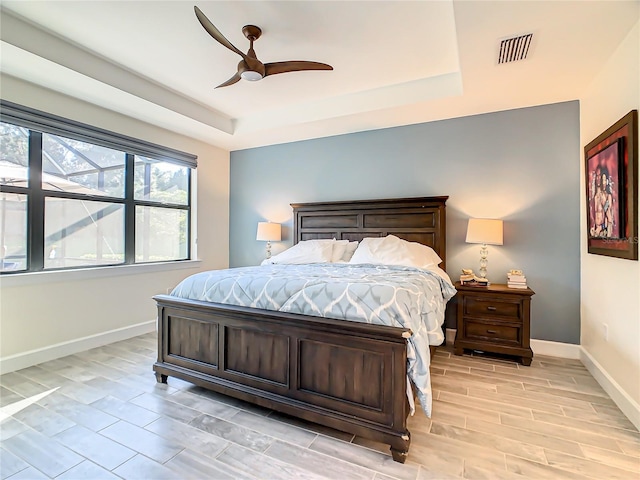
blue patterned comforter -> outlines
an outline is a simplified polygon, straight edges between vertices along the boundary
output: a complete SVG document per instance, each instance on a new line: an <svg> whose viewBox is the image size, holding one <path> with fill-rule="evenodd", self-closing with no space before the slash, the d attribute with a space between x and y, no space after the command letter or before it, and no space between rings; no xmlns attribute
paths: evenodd
<svg viewBox="0 0 640 480"><path fill-rule="evenodd" d="M202 272L191 276L181 282L170 295L182 298L353 321L410 328L413 334L408 341L408 374L425 413L430 417L432 404L429 368L429 345L440 345L444 340L442 328L446 303L456 292L452 284L434 271L400 266L345 264L268 265Z"/></svg>

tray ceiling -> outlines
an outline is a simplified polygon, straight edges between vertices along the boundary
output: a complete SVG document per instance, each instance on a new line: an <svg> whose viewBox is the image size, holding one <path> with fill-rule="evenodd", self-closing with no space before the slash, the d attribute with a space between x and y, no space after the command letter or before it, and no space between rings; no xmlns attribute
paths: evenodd
<svg viewBox="0 0 640 480"><path fill-rule="evenodd" d="M297 72L271 76L257 82L242 81L225 88L213 89L233 75L240 57L214 41L197 22L192 2L178 1L75 1L2 1L1 33L2 72L230 150L401 125L576 99L637 21L640 4L635 2L443 1L295 1L203 1L196 4L238 49L246 51L249 43L240 31L246 23L261 26L263 34L253 47L261 61L310 60L332 64L334 71ZM497 54L501 38L534 32L527 60L498 66Z"/></svg>

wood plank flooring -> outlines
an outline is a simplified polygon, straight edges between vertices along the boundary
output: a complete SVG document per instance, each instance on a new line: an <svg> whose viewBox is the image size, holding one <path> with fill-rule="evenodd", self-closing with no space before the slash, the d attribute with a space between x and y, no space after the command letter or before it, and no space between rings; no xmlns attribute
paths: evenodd
<svg viewBox="0 0 640 480"><path fill-rule="evenodd" d="M156 356L156 334L148 334L0 376L0 406L9 416L0 423L0 479L248 479L316 479L409 480L462 478L471 479L640 479L640 435L579 361L537 356L529 368L511 361L479 356L456 356L447 348L439 348L432 366L434 400L432 420L419 411L408 422L413 441L405 466L392 461L387 446L290 417L214 393L170 377L167 385L157 384L151 368Z"/></svg>

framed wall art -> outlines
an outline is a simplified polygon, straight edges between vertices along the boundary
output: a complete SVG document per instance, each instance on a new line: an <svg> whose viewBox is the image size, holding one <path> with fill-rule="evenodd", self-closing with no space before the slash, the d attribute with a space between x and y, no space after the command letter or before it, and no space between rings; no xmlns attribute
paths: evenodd
<svg viewBox="0 0 640 480"><path fill-rule="evenodd" d="M638 110L633 110L584 147L586 184L588 253L638 260Z"/></svg>

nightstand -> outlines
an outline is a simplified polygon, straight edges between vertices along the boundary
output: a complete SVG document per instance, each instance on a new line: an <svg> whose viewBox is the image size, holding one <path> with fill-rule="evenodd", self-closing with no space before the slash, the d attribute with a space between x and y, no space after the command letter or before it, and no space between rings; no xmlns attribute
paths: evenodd
<svg viewBox="0 0 640 480"><path fill-rule="evenodd" d="M530 345L530 301L535 292L530 289L514 289L502 284L494 284L485 287L473 286L464 286L458 282L454 285L458 291L457 297L457 329L454 347L456 355L461 355L465 349L518 356L524 366L530 366L533 355Z"/></svg>

